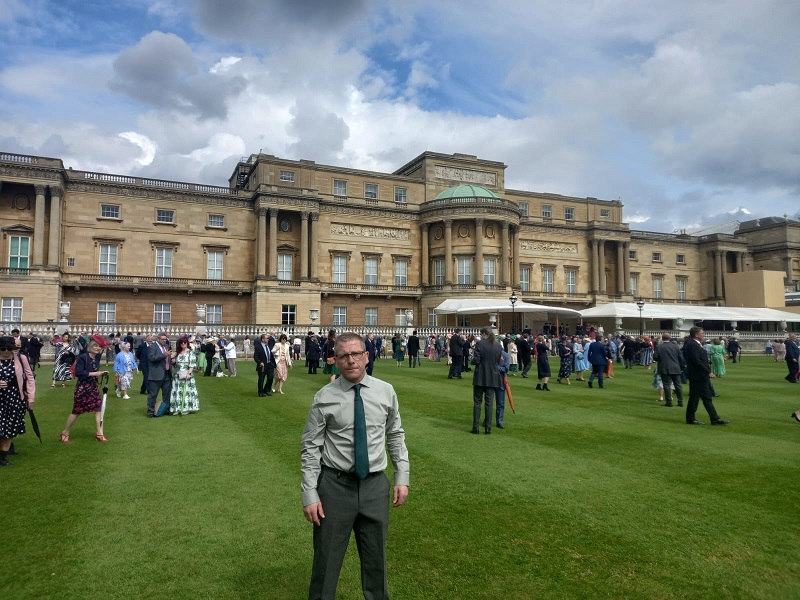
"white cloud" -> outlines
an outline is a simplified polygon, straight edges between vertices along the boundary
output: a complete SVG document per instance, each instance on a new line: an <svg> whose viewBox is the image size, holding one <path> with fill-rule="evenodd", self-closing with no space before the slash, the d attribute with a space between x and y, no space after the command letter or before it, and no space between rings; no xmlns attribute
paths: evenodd
<svg viewBox="0 0 800 600"><path fill-rule="evenodd" d="M120 133L119 137L126 140L139 147L142 151L142 156L135 161L141 166L146 166L152 163L156 155L157 147L155 143L146 136L136 132L130 131Z"/></svg>

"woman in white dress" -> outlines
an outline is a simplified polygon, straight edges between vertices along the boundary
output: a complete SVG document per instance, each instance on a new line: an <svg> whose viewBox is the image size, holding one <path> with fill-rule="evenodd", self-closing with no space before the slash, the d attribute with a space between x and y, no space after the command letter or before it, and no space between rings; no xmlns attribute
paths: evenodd
<svg viewBox="0 0 800 600"><path fill-rule="evenodd" d="M278 383L278 390L280 394L285 394L282 390L284 383L288 377L288 369L292 367L292 349L285 334L281 334L278 341L274 346L272 350L276 362L275 377ZM271 392L275 392L274 387Z"/></svg>
<svg viewBox="0 0 800 600"><path fill-rule="evenodd" d="M231 337L225 346L225 354L229 377L236 377L237 374L236 369L236 351L235 338Z"/></svg>

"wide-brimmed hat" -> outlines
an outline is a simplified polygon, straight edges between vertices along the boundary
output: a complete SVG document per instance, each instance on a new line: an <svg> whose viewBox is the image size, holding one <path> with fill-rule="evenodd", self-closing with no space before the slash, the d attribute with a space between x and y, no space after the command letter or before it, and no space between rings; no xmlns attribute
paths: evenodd
<svg viewBox="0 0 800 600"><path fill-rule="evenodd" d="M90 336L89 341L94 341L103 349L107 348L109 344L107 340L102 336L98 334L93 334L95 335Z"/></svg>

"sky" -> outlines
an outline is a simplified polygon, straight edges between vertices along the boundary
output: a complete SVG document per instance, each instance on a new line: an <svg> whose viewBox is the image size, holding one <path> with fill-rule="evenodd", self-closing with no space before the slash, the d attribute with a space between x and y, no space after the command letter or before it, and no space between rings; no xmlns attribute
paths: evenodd
<svg viewBox="0 0 800 600"><path fill-rule="evenodd" d="M506 163L506 188L623 201L623 218L632 229L667 232L765 216L800 216L800 3L796 0L671 0L665 3L636 0L439 0L59 0L1 0L0 5L0 151L54 157L77 169L225 186L238 160L257 152L351 168L392 172L422 152L463 153Z"/></svg>

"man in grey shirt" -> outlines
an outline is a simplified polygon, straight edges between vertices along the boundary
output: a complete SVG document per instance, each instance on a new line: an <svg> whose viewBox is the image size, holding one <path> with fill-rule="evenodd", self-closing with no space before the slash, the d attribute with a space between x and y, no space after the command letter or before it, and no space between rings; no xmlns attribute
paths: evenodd
<svg viewBox="0 0 800 600"><path fill-rule="evenodd" d="M339 574L352 530L355 534L362 567L362 588L366 600L389 599L386 569L386 545L389 517L389 481L384 472L388 464L386 452L387 446L394 466L393 506L403 505L408 495L409 461L396 393L391 385L366 374L367 357L363 338L356 333L344 333L337 338L335 348L336 364L342 376L322 388L314 397L301 440L302 501L305 518L313 524L314 557L309 594L310 600L335 598Z"/></svg>

